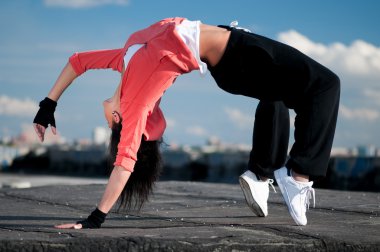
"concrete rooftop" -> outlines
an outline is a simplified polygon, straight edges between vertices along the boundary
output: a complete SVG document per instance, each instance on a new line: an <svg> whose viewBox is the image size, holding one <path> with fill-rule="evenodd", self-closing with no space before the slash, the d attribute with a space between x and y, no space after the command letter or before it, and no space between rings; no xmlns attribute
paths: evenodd
<svg viewBox="0 0 380 252"><path fill-rule="evenodd" d="M308 225L304 227L295 226L284 204L280 193L270 193L269 216L265 218L255 217L247 207L239 185L184 182L159 182L149 203L138 213L119 213L112 211L101 229L91 230L59 230L52 227L57 224L74 222L87 216L95 207L101 196L105 186L103 183L89 184L82 183L66 185L62 184L71 180L67 178L60 183L53 179L52 184L23 189L5 188L0 189L0 251L380 251L380 193L350 192L316 189L316 207L308 212Z"/></svg>

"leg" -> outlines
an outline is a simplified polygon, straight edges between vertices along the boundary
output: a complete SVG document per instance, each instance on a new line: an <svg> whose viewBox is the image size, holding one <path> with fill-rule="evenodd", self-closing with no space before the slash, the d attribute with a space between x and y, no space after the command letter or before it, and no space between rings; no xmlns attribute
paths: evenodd
<svg viewBox="0 0 380 252"><path fill-rule="evenodd" d="M287 107L295 109L297 116L295 124L295 142L290 153L290 159L285 166L303 175L318 176L324 176L326 172L334 134L339 101L339 78L328 69L292 47L264 37L259 35L235 30L231 28L231 35L222 59L216 66L208 68L220 88L234 94L239 94L264 100L282 100ZM310 194L314 195L311 182L303 183L295 181L284 166L274 173L286 203L293 218L298 225L307 225L306 208ZM250 184L258 184L257 179L249 174L242 174L240 181L246 182L241 184L247 200L247 193L249 187L254 194L252 187L245 186L245 184L251 185L246 181L254 181Z"/></svg>
<svg viewBox="0 0 380 252"><path fill-rule="evenodd" d="M338 77L334 74L330 72L329 78L322 78L326 83L319 88L313 91L313 95L306 99L302 106L296 108L295 129L295 142L290 152L290 158L286 165L289 168L301 174L306 174L312 177L322 177L326 175L329 160L332 147L337 119L339 104L340 87ZM320 76L326 76L329 72L322 72Z"/></svg>
<svg viewBox="0 0 380 252"><path fill-rule="evenodd" d="M253 134L252 149L250 155L249 166L249 170L259 176L269 178L273 178L273 171L285 165L287 156L289 137L289 114L288 109L281 101L275 102L270 102L260 101L256 111Z"/></svg>
<svg viewBox="0 0 380 252"><path fill-rule="evenodd" d="M295 142L290 153L290 158L285 167L275 171L275 177L291 215L298 225L307 225L306 211L310 198L314 198L314 190L312 187L313 182L303 182L295 181L290 174L290 170L316 177L321 176L325 176L332 146L339 105L340 86L338 77L331 72L321 67L318 81L323 82L314 89L310 90L311 95L305 97L303 104L295 109L297 114L295 122Z"/></svg>
<svg viewBox="0 0 380 252"><path fill-rule="evenodd" d="M248 205L255 214L259 216L268 216L267 202L269 195L269 185L272 185L273 179L261 180L260 177L273 178L273 171L284 165L286 160L287 154L289 134L289 114L288 110L281 101L277 102L270 102L260 101L256 111L253 136L253 144L249 164L249 170L239 177L239 181Z"/></svg>
<svg viewBox="0 0 380 252"><path fill-rule="evenodd" d="M287 166L299 173L312 176L325 176L334 133L339 100L339 78L328 69L296 49L289 46L259 35L229 28L232 32L222 59L215 67L208 67L219 87L231 93L243 95L269 101L282 100L286 107L294 109L297 113L295 137L295 143L290 153L291 158ZM251 169L259 173L260 169L253 168L255 163L261 165L262 160L256 161L251 157Z"/></svg>

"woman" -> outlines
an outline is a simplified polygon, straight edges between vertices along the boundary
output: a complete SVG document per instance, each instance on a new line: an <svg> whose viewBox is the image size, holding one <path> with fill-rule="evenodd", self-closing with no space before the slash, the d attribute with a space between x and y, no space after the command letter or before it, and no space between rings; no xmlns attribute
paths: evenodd
<svg viewBox="0 0 380 252"><path fill-rule="evenodd" d="M282 192L290 213L297 225L306 225L306 208L309 202L309 197L314 194L309 177L325 176L335 129L339 99L339 79L334 73L293 48L234 26L211 26L181 18L167 18L131 35L123 48L77 53L72 56L46 98L40 104L40 108L34 121L36 132L42 142L49 123L54 134L55 128L54 112L58 99L75 78L90 69L111 68L121 73L121 81L113 97L104 102L104 114L110 127L113 131L110 152L116 154L113 161L114 167L102 198L98 206L87 219L76 223L57 226L59 228L99 228L104 221L107 214L120 196L122 206L131 207L133 201L139 208L144 203L159 173L159 160L158 153L145 155L143 149L146 144L150 144L152 149L157 150L157 142L161 137L165 128L165 120L159 106L160 98L168 87L181 75L198 69L203 73L209 70L220 88L228 92L256 98L260 100L256 113L252 151L247 172L240 176L239 180L248 205L257 216L266 216L269 185L272 185L274 176ZM294 109L297 115L295 122L295 142L291 150L289 158L286 162L289 130L288 108Z"/></svg>

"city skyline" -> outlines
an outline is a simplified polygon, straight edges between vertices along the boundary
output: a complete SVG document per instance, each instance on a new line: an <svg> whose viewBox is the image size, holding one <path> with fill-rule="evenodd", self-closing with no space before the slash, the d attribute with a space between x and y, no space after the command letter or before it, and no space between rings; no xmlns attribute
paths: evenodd
<svg viewBox="0 0 380 252"><path fill-rule="evenodd" d="M1 37L0 48L0 117L1 123L0 136L16 136L29 127L38 108L38 102L46 96L69 56L76 51L122 47L126 39L133 31L143 28L160 19L171 16L181 16L211 24L226 24L237 19L240 25L261 34L291 45L330 68L340 76L342 83L341 104L334 147L350 147L373 144L380 147L380 133L377 129L380 121L380 36L377 31L380 19L377 13L380 8L380 3L347 1L343 4L320 1L316 3L308 3L272 1L237 1L233 2L199 1L186 2L170 1L163 3L130 0L106 1L87 0L79 1L62 1L56 0L34 1L29 0L0 2ZM164 138L167 142L183 145L202 145L211 137L215 137L226 143L250 144L256 100L228 94L218 89L210 74L201 78L197 72L180 77L164 96L161 103L168 125ZM57 127L61 136L67 139L91 138L93 128L106 125L102 110L101 101L112 95L118 83L118 73L110 71L93 71L81 77L67 90L58 103L56 115Z"/></svg>

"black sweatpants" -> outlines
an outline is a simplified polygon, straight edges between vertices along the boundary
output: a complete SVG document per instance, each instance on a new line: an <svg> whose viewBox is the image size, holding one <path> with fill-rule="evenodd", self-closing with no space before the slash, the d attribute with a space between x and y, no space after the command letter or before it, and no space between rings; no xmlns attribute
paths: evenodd
<svg viewBox="0 0 380 252"><path fill-rule="evenodd" d="M296 172L314 177L325 176L332 146L337 118L340 93L340 82L338 77L330 70L292 47L259 35L224 26L222 26L232 31L225 52L217 66L208 66L211 73L219 87L230 93L252 97L260 100L256 113L253 137L253 145L248 168L258 175L273 177L273 171L285 165ZM289 116L288 109L294 109L296 114L295 123L294 143L287 158L287 153L289 137Z"/></svg>

